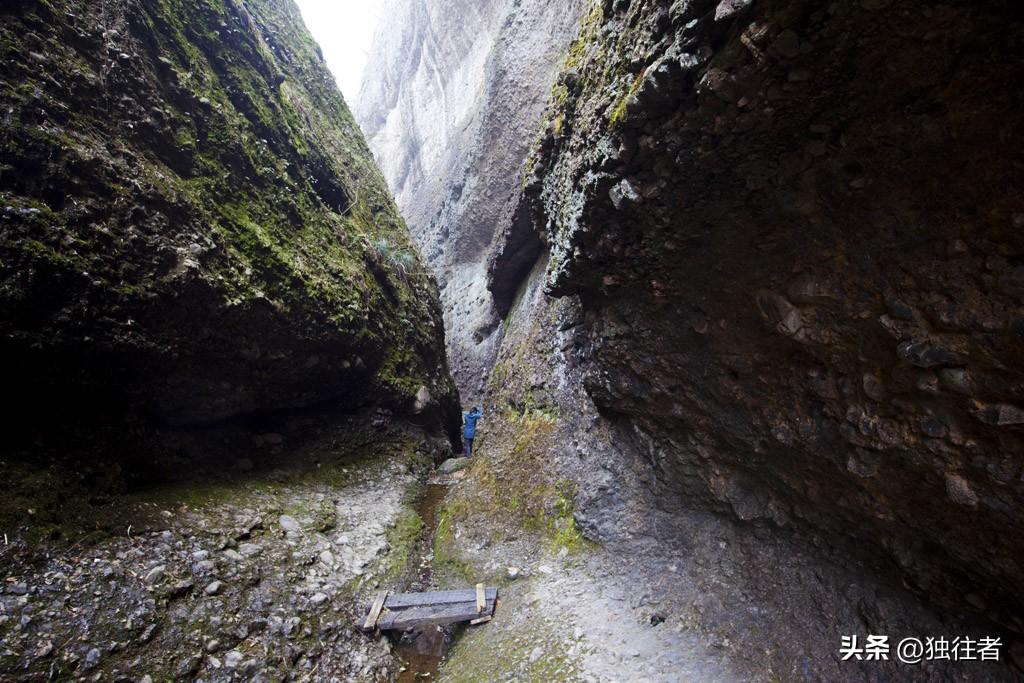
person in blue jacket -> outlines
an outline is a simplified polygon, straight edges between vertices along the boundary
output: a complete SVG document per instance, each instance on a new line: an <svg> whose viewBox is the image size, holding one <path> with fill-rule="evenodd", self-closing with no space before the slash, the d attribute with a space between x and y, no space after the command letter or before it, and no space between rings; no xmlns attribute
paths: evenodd
<svg viewBox="0 0 1024 683"><path fill-rule="evenodd" d="M472 451L473 441L475 437L477 421L482 417L482 413L478 407L474 406L469 413L463 413L464 426L463 431L464 457L471 457Z"/></svg>

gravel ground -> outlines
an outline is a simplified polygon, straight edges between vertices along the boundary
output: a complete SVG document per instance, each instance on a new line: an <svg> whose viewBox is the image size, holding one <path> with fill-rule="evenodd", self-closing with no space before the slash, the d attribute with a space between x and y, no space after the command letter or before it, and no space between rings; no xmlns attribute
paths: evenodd
<svg viewBox="0 0 1024 683"><path fill-rule="evenodd" d="M974 627L916 605L903 593L826 559L797 539L789 539L702 513L662 515L652 511L649 521L659 534L633 534L630 539L601 546L585 543L572 551L557 548L549 536L515 528L496 529L486 516L474 516L457 524L451 534L459 567L501 587L499 608L490 624L463 630L443 664L439 680L449 683L484 681L575 681L598 682L752 681L768 683L781 680L878 681L1013 681L1021 679L1005 661L999 662L937 662L913 667L895 661L839 661L840 638L845 634L888 634L894 641L906 636L984 636ZM453 487L449 500L459 501L460 487L473 487L474 478L466 476Z"/></svg>
<svg viewBox="0 0 1024 683"><path fill-rule="evenodd" d="M391 680L398 668L387 639L368 639L354 629L355 618L374 590L397 578L408 558L406 524L432 444L404 437L389 440L377 437L374 456L327 458L203 486L192 483L167 486L115 499L124 532L70 545L34 544L16 537L0 550L4 580L0 595L0 679L26 681L81 679L97 681L364 681Z"/></svg>

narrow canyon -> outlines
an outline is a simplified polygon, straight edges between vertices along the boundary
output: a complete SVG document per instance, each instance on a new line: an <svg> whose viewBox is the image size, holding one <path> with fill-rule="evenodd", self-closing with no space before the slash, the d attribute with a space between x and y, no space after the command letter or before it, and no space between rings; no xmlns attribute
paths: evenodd
<svg viewBox="0 0 1024 683"><path fill-rule="evenodd" d="M487 0L385 0L358 96L345 101L294 0L12 0L0 8L0 360L8 399L0 464L0 681L587 681L591 682L1024 681L1024 8L1009 0ZM500 591L494 618L487 623L365 634L358 627L375 595L471 587L481 582ZM476 405L483 413L466 459L461 416Z"/></svg>

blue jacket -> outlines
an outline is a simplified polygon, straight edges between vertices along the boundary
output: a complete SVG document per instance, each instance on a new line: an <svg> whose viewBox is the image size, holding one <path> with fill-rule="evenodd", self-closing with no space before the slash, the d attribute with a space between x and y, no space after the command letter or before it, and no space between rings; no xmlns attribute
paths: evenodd
<svg viewBox="0 0 1024 683"><path fill-rule="evenodd" d="M475 438L476 428L477 421L482 417L483 413L478 410L467 413L463 413L464 424L463 435L465 439L471 439Z"/></svg>

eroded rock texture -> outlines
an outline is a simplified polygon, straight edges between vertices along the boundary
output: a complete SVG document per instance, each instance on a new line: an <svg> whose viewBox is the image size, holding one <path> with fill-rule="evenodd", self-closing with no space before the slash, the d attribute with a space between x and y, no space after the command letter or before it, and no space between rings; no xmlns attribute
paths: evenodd
<svg viewBox="0 0 1024 683"><path fill-rule="evenodd" d="M365 142L290 0L99 2L6 2L0 26L2 129L0 144L0 350L6 394L17 403L8 437L72 434L73 448L87 451L93 441L140 458L124 441L156 425L193 426L243 416L326 405L343 410L379 405L399 413L430 412L432 425L455 425L456 395L447 371L436 286L423 268Z"/></svg>
<svg viewBox="0 0 1024 683"><path fill-rule="evenodd" d="M385 7L386 22L375 41L363 89L354 110L403 213L428 262L440 279L449 353L457 383L466 401L478 400L501 339L500 318L508 311L517 288L542 249L529 220L506 249L514 264L503 271L512 274L492 293L487 287L488 252L494 237L512 223L515 196L520 189L522 164L537 137L538 127L560 59L574 36L585 3L581 0L554 3L539 0L480 2L469 1L394 0Z"/></svg>
<svg viewBox="0 0 1024 683"><path fill-rule="evenodd" d="M585 387L604 417L624 429L654 503L661 509L712 508L751 524L793 530L825 549L839 547L868 560L884 575L898 576L929 603L1022 632L1024 500L1024 308L1024 173L1021 80L1024 75L1024 18L1015 3L872 1L829 4L798 0L645 2L616 0L597 5L560 78L526 194L550 244L549 294L579 298L581 330L563 349L583 369Z"/></svg>

